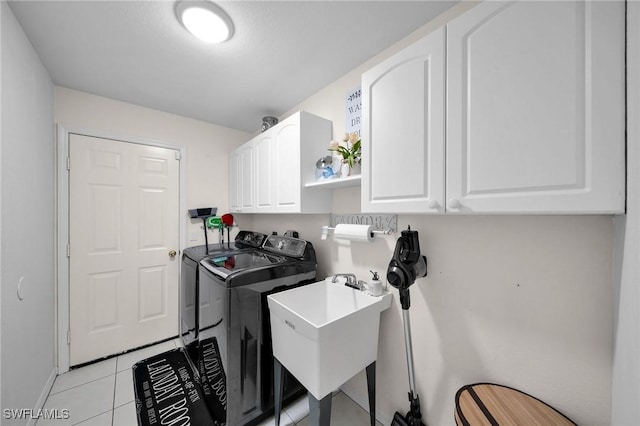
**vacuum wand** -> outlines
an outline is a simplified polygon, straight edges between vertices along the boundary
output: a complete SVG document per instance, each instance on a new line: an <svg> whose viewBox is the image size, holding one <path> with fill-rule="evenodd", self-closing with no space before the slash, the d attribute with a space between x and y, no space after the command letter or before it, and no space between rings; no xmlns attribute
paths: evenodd
<svg viewBox="0 0 640 426"><path fill-rule="evenodd" d="M413 396L416 393L415 388L414 365L413 358L412 342L410 323L409 310L403 310L404 337L405 341L406 354L408 369L408 376L409 380L410 392Z"/></svg>
<svg viewBox="0 0 640 426"><path fill-rule="evenodd" d="M421 413L419 397L416 392L415 378L413 358L412 342L410 324L409 309L403 309L403 318L405 342L406 354L408 368L409 386L410 390L408 394L408 398L410 403L410 409L406 416L403 417L400 413L396 412L391 426L424 426L421 420L422 416Z"/></svg>
<svg viewBox="0 0 640 426"><path fill-rule="evenodd" d="M410 304L410 298L409 287L414 283L416 279L427 275L427 264L426 257L420 254L419 240L417 231L413 231L408 227L397 241L393 257L389 264L387 272L387 279L393 287L398 288L403 315L403 321L405 345L410 390L408 395L410 404L410 411L404 416L396 411L391 426L424 426L421 420L420 402L415 387L415 379L411 333L409 312Z"/></svg>

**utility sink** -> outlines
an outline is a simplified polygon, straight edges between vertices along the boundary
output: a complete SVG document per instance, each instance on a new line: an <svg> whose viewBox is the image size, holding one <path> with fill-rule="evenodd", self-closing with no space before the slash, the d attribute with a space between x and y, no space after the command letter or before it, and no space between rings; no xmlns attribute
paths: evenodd
<svg viewBox="0 0 640 426"><path fill-rule="evenodd" d="M329 279L268 296L272 332L273 354L278 361L305 386L312 395L319 400L326 396L377 359L380 313L391 306L391 294L385 291L382 296L372 296L363 291L345 286L343 282L333 283Z"/></svg>

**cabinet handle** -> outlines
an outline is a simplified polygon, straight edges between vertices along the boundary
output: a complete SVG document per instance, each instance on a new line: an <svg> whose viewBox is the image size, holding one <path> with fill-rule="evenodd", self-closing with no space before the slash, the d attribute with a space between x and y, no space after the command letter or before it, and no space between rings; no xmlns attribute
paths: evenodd
<svg viewBox="0 0 640 426"><path fill-rule="evenodd" d="M438 209L440 206L437 200L430 200L428 203L428 207L431 209Z"/></svg>
<svg viewBox="0 0 640 426"><path fill-rule="evenodd" d="M448 207L454 209L458 209L463 206L462 205L458 198L451 198L448 202Z"/></svg>

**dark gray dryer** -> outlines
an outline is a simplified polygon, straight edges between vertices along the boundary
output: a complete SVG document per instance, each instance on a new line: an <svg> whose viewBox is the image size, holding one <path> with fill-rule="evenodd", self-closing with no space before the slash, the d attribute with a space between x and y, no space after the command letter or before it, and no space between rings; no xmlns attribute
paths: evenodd
<svg viewBox="0 0 640 426"><path fill-rule="evenodd" d="M204 258L200 262L198 286L199 290L198 341L198 372L207 403L213 417L219 423L233 426L256 423L273 412L273 359L267 295L310 283L315 280L317 266L315 251L311 243L295 238L274 235L266 237L263 242L256 246L260 234L241 231L236 238L234 249L219 252ZM284 399L289 400L306 392L293 376L287 375L284 387Z"/></svg>
<svg viewBox="0 0 640 426"><path fill-rule="evenodd" d="M180 333L183 344L190 359L195 367L197 361L198 319L198 308L199 304L198 289L198 270L200 261L208 255L207 246L201 245L184 249L182 256L180 286ZM209 250L212 254L221 250L221 244L209 244Z"/></svg>

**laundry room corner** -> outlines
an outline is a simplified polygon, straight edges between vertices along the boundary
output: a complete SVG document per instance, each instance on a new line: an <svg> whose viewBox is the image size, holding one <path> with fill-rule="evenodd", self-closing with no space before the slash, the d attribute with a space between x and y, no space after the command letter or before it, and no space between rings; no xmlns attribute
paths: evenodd
<svg viewBox="0 0 640 426"><path fill-rule="evenodd" d="M19 24L7 2L1 2L1 94L2 98L0 204L2 208L1 219L2 245L0 253L0 264L2 288L1 303L1 403L2 408L34 407L43 404L55 377L54 320L54 217L51 213L54 209L54 172L52 159L54 155L53 110L53 84L46 70ZM22 424L25 420L3 417L2 424ZM38 252L38 268L32 264L34 249Z"/></svg>

